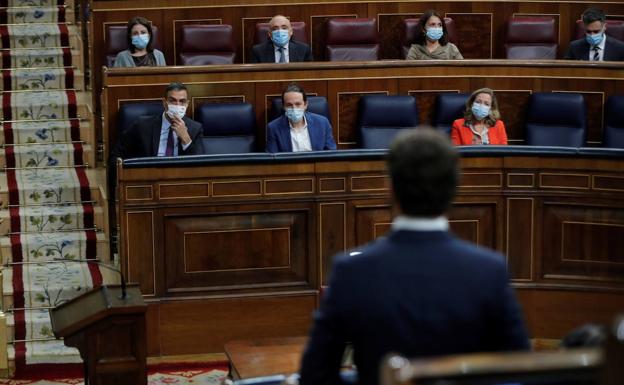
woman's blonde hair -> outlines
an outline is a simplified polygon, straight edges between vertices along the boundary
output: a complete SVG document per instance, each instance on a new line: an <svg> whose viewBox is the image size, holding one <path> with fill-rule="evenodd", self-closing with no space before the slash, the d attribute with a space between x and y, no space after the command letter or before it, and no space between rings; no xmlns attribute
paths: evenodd
<svg viewBox="0 0 624 385"><path fill-rule="evenodd" d="M496 97L493 90L489 88L480 88L472 93L466 102L464 114L465 124L475 122L476 120L472 112L472 106L478 94L486 94L490 95L492 100L489 114L484 120L487 125L491 127L495 125L497 120L501 118Z"/></svg>

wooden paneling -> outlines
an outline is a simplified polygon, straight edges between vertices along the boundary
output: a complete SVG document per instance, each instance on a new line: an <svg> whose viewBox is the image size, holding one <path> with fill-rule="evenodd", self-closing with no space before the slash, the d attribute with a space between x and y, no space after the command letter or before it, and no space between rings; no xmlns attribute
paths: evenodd
<svg viewBox="0 0 624 385"><path fill-rule="evenodd" d="M304 335L308 332L312 317L312 313L316 306L316 293L302 295L211 299L198 299L190 303L186 301L171 301L150 303L149 308L157 307L160 314L160 334L151 336L150 345L159 344L161 355L169 355L192 354L223 351L223 344L233 340L293 336Z"/></svg>
<svg viewBox="0 0 624 385"><path fill-rule="evenodd" d="M310 212L304 208L277 213L263 212L246 212L244 207L230 207L238 214L202 213L196 209L186 215L167 216L164 223L165 233L169 235L164 243L166 254L166 279L168 292L175 293L193 292L199 290L217 292L248 289L259 286L276 288L287 287L312 288L316 279L314 275L316 270L309 270L310 251L308 235Z"/></svg>
<svg viewBox="0 0 624 385"><path fill-rule="evenodd" d="M554 62L544 63L468 60L447 62L433 66L423 61L392 61L365 63L292 63L287 66L263 65L249 66L245 65L163 68L116 69L105 72L104 96L108 110L104 113L105 133L105 155L117 140L116 125L119 104L149 100L160 100L165 85L174 80L188 83L192 101L191 116L199 104L244 101L252 104L256 112L256 138L260 151L264 148L271 100L279 96L291 80L300 83L310 95L327 97L334 137L340 149L358 148L358 111L360 97L371 94L412 95L416 98L421 123L429 123L433 113L436 95L447 92L471 92L480 87L492 87L496 92L503 120L506 126L510 144L524 144L524 129L527 103L532 92L581 92L587 101L589 124L587 145L594 146L600 145L602 138L603 106L608 96L624 93L624 73L618 65L605 64L597 65L587 62Z"/></svg>
<svg viewBox="0 0 624 385"><path fill-rule="evenodd" d="M334 256L372 241L389 233L393 214L383 152L366 152L352 158L343 154L302 157L275 157L269 162L255 163L253 154L247 163L223 164L212 157L198 158L195 166L175 167L121 168L120 191L151 185L157 192L166 186L196 186L211 194L199 197L194 193L157 195L151 199L131 199L123 193L120 198L121 260L130 281L138 281L151 303L147 318L150 354L180 354L221 351L222 342L238 339L305 334L321 287L327 284ZM622 257L624 226L623 164L620 159L583 154L556 155L534 154L499 156L473 154L461 158L462 184L448 216L452 232L459 237L506 254L509 271L523 306L533 338L558 338L582 322L606 322L624 302L624 261Z"/></svg>
<svg viewBox="0 0 624 385"><path fill-rule="evenodd" d="M545 202L543 209L543 237L541 248L543 252L542 258L544 278L598 281L616 281L624 284L624 258L621 253L624 248L624 207L620 207L593 205L585 205L578 203L563 203Z"/></svg>

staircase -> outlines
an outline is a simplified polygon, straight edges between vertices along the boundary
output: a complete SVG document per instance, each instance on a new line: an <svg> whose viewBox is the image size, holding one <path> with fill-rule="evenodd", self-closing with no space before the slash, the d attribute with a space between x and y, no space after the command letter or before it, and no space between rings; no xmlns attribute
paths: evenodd
<svg viewBox="0 0 624 385"><path fill-rule="evenodd" d="M0 0L0 38L2 45L2 69L0 84L2 92L0 144L0 252L2 263L2 313L0 317L0 374L17 378L48 370L63 372L70 366L80 367L82 362L77 350L65 347L62 340L54 339L50 324L49 309L111 279L95 264L83 262L87 260L109 261L107 209L104 169L95 169L94 135L90 93L84 89L83 43L72 0Z"/></svg>

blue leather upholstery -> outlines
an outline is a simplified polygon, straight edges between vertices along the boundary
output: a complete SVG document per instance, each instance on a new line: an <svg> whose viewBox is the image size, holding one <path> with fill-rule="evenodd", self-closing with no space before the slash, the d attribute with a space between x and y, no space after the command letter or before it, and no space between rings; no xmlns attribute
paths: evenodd
<svg viewBox="0 0 624 385"><path fill-rule="evenodd" d="M605 107L605 119L604 128L603 147L616 148L624 148L624 95L612 95L607 101Z"/></svg>
<svg viewBox="0 0 624 385"><path fill-rule="evenodd" d="M527 115L525 140L528 145L574 147L584 147L587 128L586 105L582 95L573 93L535 93L530 96Z"/></svg>
<svg viewBox="0 0 624 385"><path fill-rule="evenodd" d="M308 107L307 111L324 116L331 121L330 113L328 103L326 97L320 96L308 96L307 99L308 103ZM272 104L270 113L269 122L277 118L283 114L283 107L281 97L277 97L272 100Z"/></svg>
<svg viewBox="0 0 624 385"><path fill-rule="evenodd" d="M125 103L121 105L118 111L117 122L117 136L120 137L122 133L134 123L140 117L146 115L155 115L163 113L163 104L162 100L153 100L155 101L136 103Z"/></svg>
<svg viewBox="0 0 624 385"><path fill-rule="evenodd" d="M465 108L465 104L471 94L465 93L452 93L440 93L436 98L432 120L432 125L433 127L450 135L453 122L457 119L462 118Z"/></svg>
<svg viewBox="0 0 624 385"><path fill-rule="evenodd" d="M359 131L361 148L388 148L394 137L401 129L418 127L419 121L418 110L415 98L411 96L399 95L366 95L360 98L359 105Z"/></svg>
<svg viewBox="0 0 624 385"><path fill-rule="evenodd" d="M230 103L226 104L208 103L200 105L196 110L195 115L195 120L202 123L204 139L203 143L206 154L226 154L245 153L254 152L256 139L256 119L253 107L250 103Z"/></svg>

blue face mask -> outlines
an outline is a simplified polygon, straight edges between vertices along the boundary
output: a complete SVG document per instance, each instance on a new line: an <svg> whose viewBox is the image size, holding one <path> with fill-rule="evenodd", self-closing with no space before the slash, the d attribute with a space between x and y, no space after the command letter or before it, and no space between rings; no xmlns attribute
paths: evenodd
<svg viewBox="0 0 624 385"><path fill-rule="evenodd" d="M137 35L133 35L132 38L132 44L138 49L145 49L147 46L149 42L150 38L149 34L141 34Z"/></svg>
<svg viewBox="0 0 624 385"><path fill-rule="evenodd" d="M443 28L441 27L427 27L426 31L426 35L430 40L435 41L439 40L443 35Z"/></svg>
<svg viewBox="0 0 624 385"><path fill-rule="evenodd" d="M288 43L290 38L288 30L280 29L276 30L271 31L272 39L273 43L277 46L282 47L286 46Z"/></svg>
<svg viewBox="0 0 624 385"><path fill-rule="evenodd" d="M604 37L604 30L603 32L596 34L586 34L586 40L591 46L595 46L599 45L602 41Z"/></svg>
<svg viewBox="0 0 624 385"><path fill-rule="evenodd" d="M471 110L473 115L477 120L481 120L488 116L490 111L490 106L487 106L483 104L478 103L474 102L471 108Z"/></svg>
<svg viewBox="0 0 624 385"><path fill-rule="evenodd" d="M300 122L303 118L305 111L305 109L301 108L286 108L285 113L286 117L292 122L296 123Z"/></svg>

